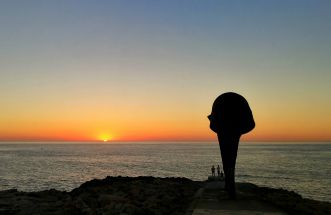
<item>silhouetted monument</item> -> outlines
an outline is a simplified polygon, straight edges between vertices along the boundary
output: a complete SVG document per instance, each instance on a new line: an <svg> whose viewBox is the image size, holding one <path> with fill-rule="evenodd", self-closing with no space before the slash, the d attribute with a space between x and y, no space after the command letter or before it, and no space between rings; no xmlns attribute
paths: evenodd
<svg viewBox="0 0 331 215"><path fill-rule="evenodd" d="M207 117L210 121L210 128L217 134L220 148L224 174L225 176L225 188L228 193L230 198L236 198L235 185L235 167L237 155L238 146L241 135L247 133L252 130L255 126L255 124L251 110L248 103L244 97L236 93L231 92L227 92L217 97L213 104L211 114Z"/></svg>

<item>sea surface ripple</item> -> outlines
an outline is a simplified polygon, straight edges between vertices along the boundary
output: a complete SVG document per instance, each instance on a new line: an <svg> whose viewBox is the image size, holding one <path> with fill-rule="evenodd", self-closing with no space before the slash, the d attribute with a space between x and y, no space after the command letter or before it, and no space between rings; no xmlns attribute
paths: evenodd
<svg viewBox="0 0 331 215"><path fill-rule="evenodd" d="M80 144L71 144L65 143L61 144L1 143L0 148L0 190L15 188L24 191L36 191L54 188L60 190L65 190L69 191L86 181L96 178L103 178L107 176L138 176L175 177L185 177L195 180L206 180L210 172L210 167L221 163L218 143L120 143L102 144L98 143ZM266 143L241 143L239 148L236 171L237 181L254 183L258 185L293 190L306 197L331 202L331 144L306 143L302 144L290 143L286 144Z"/></svg>

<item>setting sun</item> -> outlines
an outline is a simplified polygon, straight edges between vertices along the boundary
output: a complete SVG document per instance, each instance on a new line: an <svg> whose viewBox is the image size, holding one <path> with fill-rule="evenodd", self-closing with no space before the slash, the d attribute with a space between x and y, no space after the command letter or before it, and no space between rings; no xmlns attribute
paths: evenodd
<svg viewBox="0 0 331 215"><path fill-rule="evenodd" d="M104 142L107 142L111 140L112 138L112 136L108 134L103 134L101 135L100 135L98 139Z"/></svg>

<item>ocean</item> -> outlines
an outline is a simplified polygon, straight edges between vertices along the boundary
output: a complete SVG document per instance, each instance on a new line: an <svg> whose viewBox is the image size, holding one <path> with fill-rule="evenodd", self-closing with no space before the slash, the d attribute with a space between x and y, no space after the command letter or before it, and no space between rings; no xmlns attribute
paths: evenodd
<svg viewBox="0 0 331 215"><path fill-rule="evenodd" d="M86 181L96 178L102 179L107 176L144 176L167 177L184 177L194 180L206 180L210 173L210 167L221 163L218 143L106 143L72 144L64 143L60 144L4 143L0 144L0 190L16 188L21 191L38 191L52 188L69 191ZM331 202L331 144L306 143L302 144L294 143L241 143L239 147L236 170L236 181L241 182L249 182L259 185L285 189L295 191L304 197Z"/></svg>

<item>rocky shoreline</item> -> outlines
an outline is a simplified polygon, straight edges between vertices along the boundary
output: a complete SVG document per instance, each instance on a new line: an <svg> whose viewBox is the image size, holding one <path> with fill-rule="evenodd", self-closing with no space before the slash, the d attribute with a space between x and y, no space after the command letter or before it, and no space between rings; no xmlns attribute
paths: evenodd
<svg viewBox="0 0 331 215"><path fill-rule="evenodd" d="M63 192L52 189L38 192L21 192L14 189L10 190L0 191L0 214L17 214L21 215L26 214L43 214L47 215L64 214L82 214L93 215L102 214L141 215L186 214L194 199L194 194L203 186L205 182L194 181L184 178L166 178L144 177L108 177L104 179L96 179L86 182L79 187L69 192ZM238 184L240 190L252 196L252 198L259 198L281 208L289 214L331 214L331 204L327 202L322 202L303 198L294 192L287 191L282 189L276 189L261 187L251 184L246 183L244 184Z"/></svg>
<svg viewBox="0 0 331 215"><path fill-rule="evenodd" d="M108 177L104 179L96 179L86 182L79 187L69 192L63 192L52 189L51 190L36 192L21 192L14 190L0 191L0 214L41 214L45 215L52 214L69 214L73 215L84 214L90 215L99 214L116 214L127 215L131 214L140 215L185 214L186 209L191 202L196 191L202 186L202 182L195 182L185 178L165 178L143 177Z"/></svg>

